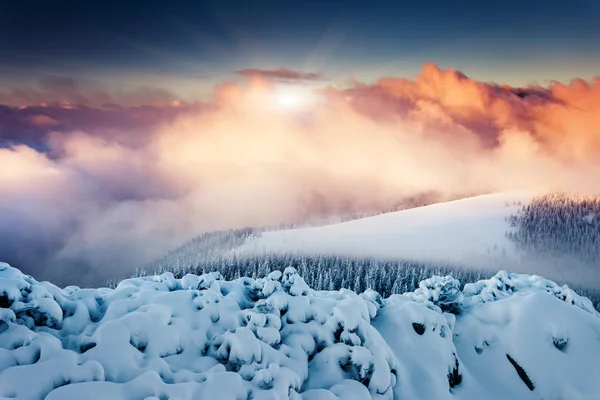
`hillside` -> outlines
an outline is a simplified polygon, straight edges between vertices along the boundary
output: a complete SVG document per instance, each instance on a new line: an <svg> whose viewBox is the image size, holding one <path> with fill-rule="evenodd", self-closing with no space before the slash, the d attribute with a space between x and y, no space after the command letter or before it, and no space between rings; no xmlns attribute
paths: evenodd
<svg viewBox="0 0 600 400"><path fill-rule="evenodd" d="M570 284L596 298L588 289L596 291L600 286L597 276L597 260L600 255L600 197L569 194L559 192L540 195L524 192L514 192L480 196L367 217L341 223L289 229L250 228L206 233L184 244L145 268L150 273L170 271L177 275L219 270L227 279L251 276L266 268L282 270L289 265L295 266L315 289L378 288L389 295L393 280L399 280L403 288L411 291L415 276L423 278L432 274L451 274L460 280L465 274L469 280L489 277L501 268L516 272L543 275L558 282ZM366 271L378 276L384 271L390 287L379 286ZM335 276L350 275L350 279L338 279L331 283L327 271L336 270ZM398 270L407 268L417 272L405 274ZM372 284L362 285L363 277ZM359 285L354 282L360 274Z"/></svg>
<svg viewBox="0 0 600 400"><path fill-rule="evenodd" d="M501 399L592 399L600 392L600 318L588 299L539 276L511 274L502 271L490 279L460 286L451 277L433 277L420 283L416 291L384 298L371 289L359 294L349 290L313 291L293 268L272 272L263 278L226 281L217 273L175 279L171 273L121 281L116 289L80 289L73 286L61 289L47 282L38 282L6 264L0 264L0 398L21 399L193 399L200 398L239 399L454 399L458 400Z"/></svg>
<svg viewBox="0 0 600 400"><path fill-rule="evenodd" d="M239 254L274 252L284 253L297 252L305 254L334 254L364 257L398 258L428 261L450 261L466 265L482 266L491 263L497 268L497 261L516 260L515 244L507 238L506 232L511 228L506 219L531 200L534 194L517 192L485 195L420 207L332 225L317 227L263 232L259 237L251 238L242 246L233 251Z"/></svg>

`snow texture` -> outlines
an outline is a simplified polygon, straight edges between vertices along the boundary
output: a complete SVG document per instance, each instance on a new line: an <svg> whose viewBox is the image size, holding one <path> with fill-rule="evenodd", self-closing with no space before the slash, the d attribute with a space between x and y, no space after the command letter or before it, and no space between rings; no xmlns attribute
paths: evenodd
<svg viewBox="0 0 600 400"><path fill-rule="evenodd" d="M114 289L82 289L73 286L61 289L47 282L39 282L0 262L0 399L282 399L535 399L594 399L600 396L600 317L586 298L541 277L499 272L494 278L460 287L452 277L434 277L421 282L417 291L384 299L371 289L359 294L349 290L312 291L293 268L270 273L265 278L224 281L220 274L188 275L176 280L171 273L124 280Z"/></svg>

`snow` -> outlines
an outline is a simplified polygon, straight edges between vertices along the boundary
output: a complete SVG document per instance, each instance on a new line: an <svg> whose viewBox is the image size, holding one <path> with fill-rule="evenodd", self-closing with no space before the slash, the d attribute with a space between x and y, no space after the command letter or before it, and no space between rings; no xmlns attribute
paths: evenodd
<svg viewBox="0 0 600 400"><path fill-rule="evenodd" d="M264 232L258 238L252 238L234 251L238 253L257 253L266 252L346 255L364 257L399 258L429 261L448 261L480 265L482 261L495 257L510 258L515 256L514 244L507 239L506 233L510 228L505 218L516 212L533 198L534 192L509 192L485 195L395 212L347 222L325 226Z"/></svg>
<svg viewBox="0 0 600 400"><path fill-rule="evenodd" d="M81 289L73 286L61 289L47 282L39 282L0 262L0 398L21 399L206 399L405 399L586 399L599 398L600 386L600 316L587 299L542 277L500 272L491 279L460 287L452 277L432 277L421 282L417 291L384 299L371 289L359 294L345 289L338 291L313 291L293 268L273 272L260 279L242 278L227 282L217 273L175 279L171 273L125 280L114 289Z"/></svg>

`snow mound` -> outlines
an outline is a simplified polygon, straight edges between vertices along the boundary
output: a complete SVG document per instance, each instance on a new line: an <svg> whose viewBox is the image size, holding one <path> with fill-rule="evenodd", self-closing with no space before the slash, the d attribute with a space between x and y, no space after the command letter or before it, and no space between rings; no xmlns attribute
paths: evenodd
<svg viewBox="0 0 600 400"><path fill-rule="evenodd" d="M537 275L527 275L511 273L505 271L501 271L490 279L468 284L464 287L465 304L471 306L475 304L494 301L515 295L525 295L533 292L540 291L546 292L563 301L567 302L593 314L598 314L591 301L587 298L578 295L566 285L560 286L554 282Z"/></svg>
<svg viewBox="0 0 600 400"><path fill-rule="evenodd" d="M360 294L344 289L337 291L313 291L293 268L272 272L263 278L226 281L217 273L188 275L176 280L171 273L124 280L114 289L82 289L73 286L61 289L47 282L39 282L0 262L0 398L23 399L184 399L207 398L232 399L482 399L591 399L600 394L600 318L587 299L540 277L501 272L491 279L466 286L463 291L452 277L433 277L422 282L415 292L383 298L370 289Z"/></svg>

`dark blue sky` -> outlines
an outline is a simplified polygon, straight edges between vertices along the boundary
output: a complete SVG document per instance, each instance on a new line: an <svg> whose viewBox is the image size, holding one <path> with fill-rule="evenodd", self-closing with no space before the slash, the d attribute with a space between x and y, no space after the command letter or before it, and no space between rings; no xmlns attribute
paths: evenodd
<svg viewBox="0 0 600 400"><path fill-rule="evenodd" d="M588 78L600 72L600 2L595 0L413 1L288 1L244 0L198 1L53 1L7 0L0 3L0 84L34 80L45 74L60 74L118 85L123 83L158 84L176 91L189 89L192 82L201 86L233 76L232 71L243 68L273 69L278 67L321 72L335 81L352 76L369 81L383 75L413 76L424 62L432 61L443 67L455 67L476 78L519 84L580 76Z"/></svg>

